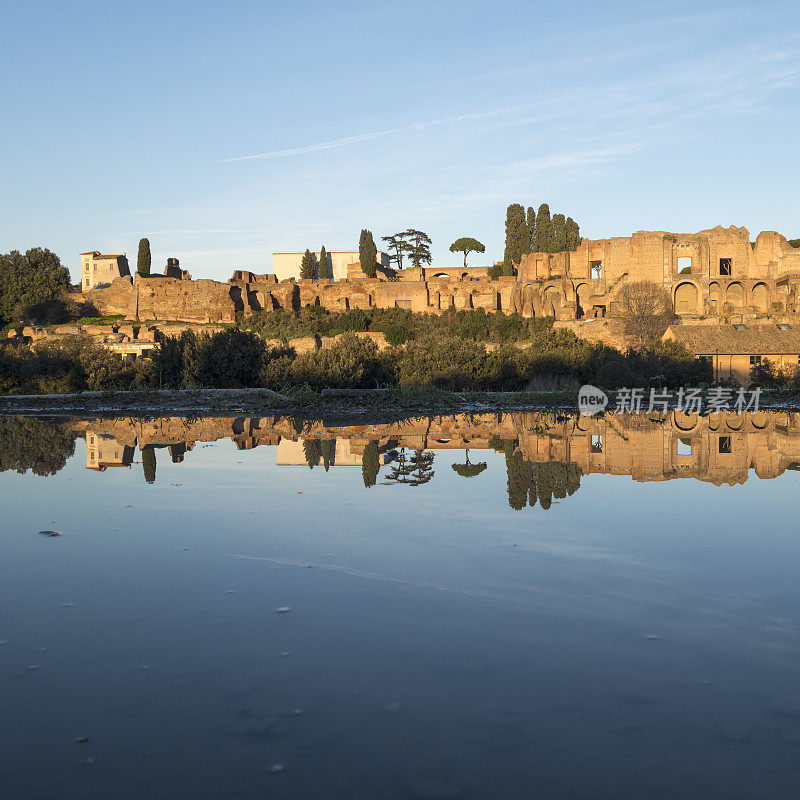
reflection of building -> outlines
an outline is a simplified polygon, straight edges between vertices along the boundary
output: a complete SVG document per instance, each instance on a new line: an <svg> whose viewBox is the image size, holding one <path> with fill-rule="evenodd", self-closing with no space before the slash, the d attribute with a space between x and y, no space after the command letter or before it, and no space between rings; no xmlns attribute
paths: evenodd
<svg viewBox="0 0 800 800"><path fill-rule="evenodd" d="M662 422L643 415L608 415L598 418L580 417L568 435L556 438L534 435L520 438L520 447L528 458L533 461L554 459L575 462L584 474L593 473L629 475L638 481L659 481L689 477L718 484L745 483L752 468L759 478L775 478L800 461L800 415L787 412L761 412L754 414L717 413L706 417L671 412Z"/></svg>
<svg viewBox="0 0 800 800"><path fill-rule="evenodd" d="M135 448L121 444L111 435L98 434L88 430L86 437L87 469L93 469L101 472L110 467L130 467L133 461Z"/></svg>
<svg viewBox="0 0 800 800"><path fill-rule="evenodd" d="M569 468L535 476L539 482L555 479L570 487L575 480L569 465L575 465L584 476L590 473L628 475L638 481L659 481L688 477L717 484L745 482L752 468L760 478L774 478L800 462L800 413L784 411L737 414L727 413L688 416L672 411L664 417L607 413L602 418L538 412L467 414L413 418L377 425L326 425L318 421L305 423L300 437L294 420L286 417L187 418L94 420L87 429L87 466L93 469L132 462L133 446L169 447L173 461L180 461L196 442L230 438L240 450L262 445L276 446L277 465L362 465L362 455L370 441L383 453L387 448L405 448L410 452L445 449L478 451L493 448L514 457L514 469L522 469L519 459L529 464L561 464Z"/></svg>
<svg viewBox="0 0 800 800"><path fill-rule="evenodd" d="M276 447L276 465L281 466L308 466L308 444L318 444L314 451L320 459L318 463L322 463L323 455L322 440L308 439L291 440L283 437ZM363 445L360 447L349 439L326 439L331 445L330 451L333 455L329 466L362 466Z"/></svg>

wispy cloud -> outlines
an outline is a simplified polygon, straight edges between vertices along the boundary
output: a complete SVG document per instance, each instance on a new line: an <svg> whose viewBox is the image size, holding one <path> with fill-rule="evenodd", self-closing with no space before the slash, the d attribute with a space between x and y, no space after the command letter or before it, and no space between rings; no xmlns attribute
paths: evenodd
<svg viewBox="0 0 800 800"><path fill-rule="evenodd" d="M415 123L385 130L369 132L341 138L336 140L258 154L234 157L223 159L219 163L227 163L239 161L265 159L273 159L309 153L341 147L360 142L372 140L405 132L420 131L440 126L492 117L520 110L524 105L476 113L464 114L447 118Z"/></svg>

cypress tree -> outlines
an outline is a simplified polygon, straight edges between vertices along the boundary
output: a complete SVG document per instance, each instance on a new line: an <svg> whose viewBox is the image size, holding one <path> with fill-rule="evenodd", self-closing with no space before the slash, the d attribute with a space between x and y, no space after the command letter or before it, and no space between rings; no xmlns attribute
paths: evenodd
<svg viewBox="0 0 800 800"><path fill-rule="evenodd" d="M154 484L156 477L156 456L154 447L151 445L147 445L141 449L143 471L145 479L148 484Z"/></svg>
<svg viewBox="0 0 800 800"><path fill-rule="evenodd" d="M534 248L535 226L535 211L533 207L529 206L527 209L526 225L527 224L529 239L529 244L526 252L536 252Z"/></svg>
<svg viewBox="0 0 800 800"><path fill-rule="evenodd" d="M300 279L313 279L315 270L315 257L307 248L301 260L300 271Z"/></svg>
<svg viewBox="0 0 800 800"><path fill-rule="evenodd" d="M525 216L525 211L522 205L515 203L508 206L506 220L506 239L502 275L513 275L515 266L519 264L522 255L530 250L530 239Z"/></svg>
<svg viewBox="0 0 800 800"><path fill-rule="evenodd" d="M567 249L566 238L566 223L564 215L559 213L553 215L552 220L553 242L552 252L561 252Z"/></svg>
<svg viewBox="0 0 800 800"><path fill-rule="evenodd" d="M151 262L151 255L150 244L148 238L141 238L139 244L137 262L137 271L140 275L147 276L150 274Z"/></svg>
<svg viewBox="0 0 800 800"><path fill-rule="evenodd" d="M362 456L362 475L365 488L369 488L375 485L380 468L380 462L377 442L373 440L366 445Z"/></svg>
<svg viewBox="0 0 800 800"><path fill-rule="evenodd" d="M320 252L318 274L318 279L323 280L332 279L333 277L331 267L329 269L327 252L324 245L323 245Z"/></svg>
<svg viewBox="0 0 800 800"><path fill-rule="evenodd" d="M377 248L374 242L373 236L371 231L367 229L363 229L361 233L359 245L359 259L362 270L368 278L374 278L376 273L377 261Z"/></svg>
<svg viewBox="0 0 800 800"><path fill-rule="evenodd" d="M542 204L539 208L536 217L535 242L535 252L552 252L553 240L553 233L549 207L548 204Z"/></svg>
<svg viewBox="0 0 800 800"><path fill-rule="evenodd" d="M566 249L573 251L581 244L580 230L578 225L571 217L567 217L565 225L566 229Z"/></svg>

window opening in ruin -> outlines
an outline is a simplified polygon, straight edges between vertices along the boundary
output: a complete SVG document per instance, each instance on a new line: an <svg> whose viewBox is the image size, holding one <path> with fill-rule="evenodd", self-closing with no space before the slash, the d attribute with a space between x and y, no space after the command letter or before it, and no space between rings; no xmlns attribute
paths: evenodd
<svg viewBox="0 0 800 800"><path fill-rule="evenodd" d="M722 276L732 276L732 258L720 258L719 263L719 274Z"/></svg>
<svg viewBox="0 0 800 800"><path fill-rule="evenodd" d="M603 453L603 439L602 435L591 435L591 453Z"/></svg>
<svg viewBox="0 0 800 800"><path fill-rule="evenodd" d="M590 261L590 275L592 279L601 279L603 274L603 268L602 261L598 260L599 261Z"/></svg>
<svg viewBox="0 0 800 800"><path fill-rule="evenodd" d="M692 268L692 257L686 256L681 256L677 258L679 274L691 274Z"/></svg>
<svg viewBox="0 0 800 800"><path fill-rule="evenodd" d="M605 317L606 313L606 307L603 305L595 305L593 308L593 316L596 318L601 318Z"/></svg>
<svg viewBox="0 0 800 800"><path fill-rule="evenodd" d="M747 324L741 323L737 323L732 325L732 327L737 330L747 330L748 328Z"/></svg>
<svg viewBox="0 0 800 800"><path fill-rule="evenodd" d="M720 436L718 442L718 452L721 454L731 454L731 436Z"/></svg>
<svg viewBox="0 0 800 800"><path fill-rule="evenodd" d="M692 453L692 442L691 438L687 437L679 437L677 444L677 455L682 456L690 456Z"/></svg>
<svg viewBox="0 0 800 800"><path fill-rule="evenodd" d="M790 330L792 326L786 323L782 323L777 325L777 329L785 331L786 330Z"/></svg>

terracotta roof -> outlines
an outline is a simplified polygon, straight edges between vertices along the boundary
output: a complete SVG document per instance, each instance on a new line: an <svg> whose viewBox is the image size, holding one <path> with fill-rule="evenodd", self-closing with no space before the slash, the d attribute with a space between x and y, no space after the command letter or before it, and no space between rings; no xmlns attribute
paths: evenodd
<svg viewBox="0 0 800 800"><path fill-rule="evenodd" d="M124 256L121 254L99 254L95 256L95 259L116 259L121 258Z"/></svg>
<svg viewBox="0 0 800 800"><path fill-rule="evenodd" d="M776 324L739 326L727 325L676 325L670 326L664 336L665 340L671 338L683 343L696 355L712 355L716 354L735 355L767 355L800 354L800 325L793 325L787 329L780 329Z"/></svg>

